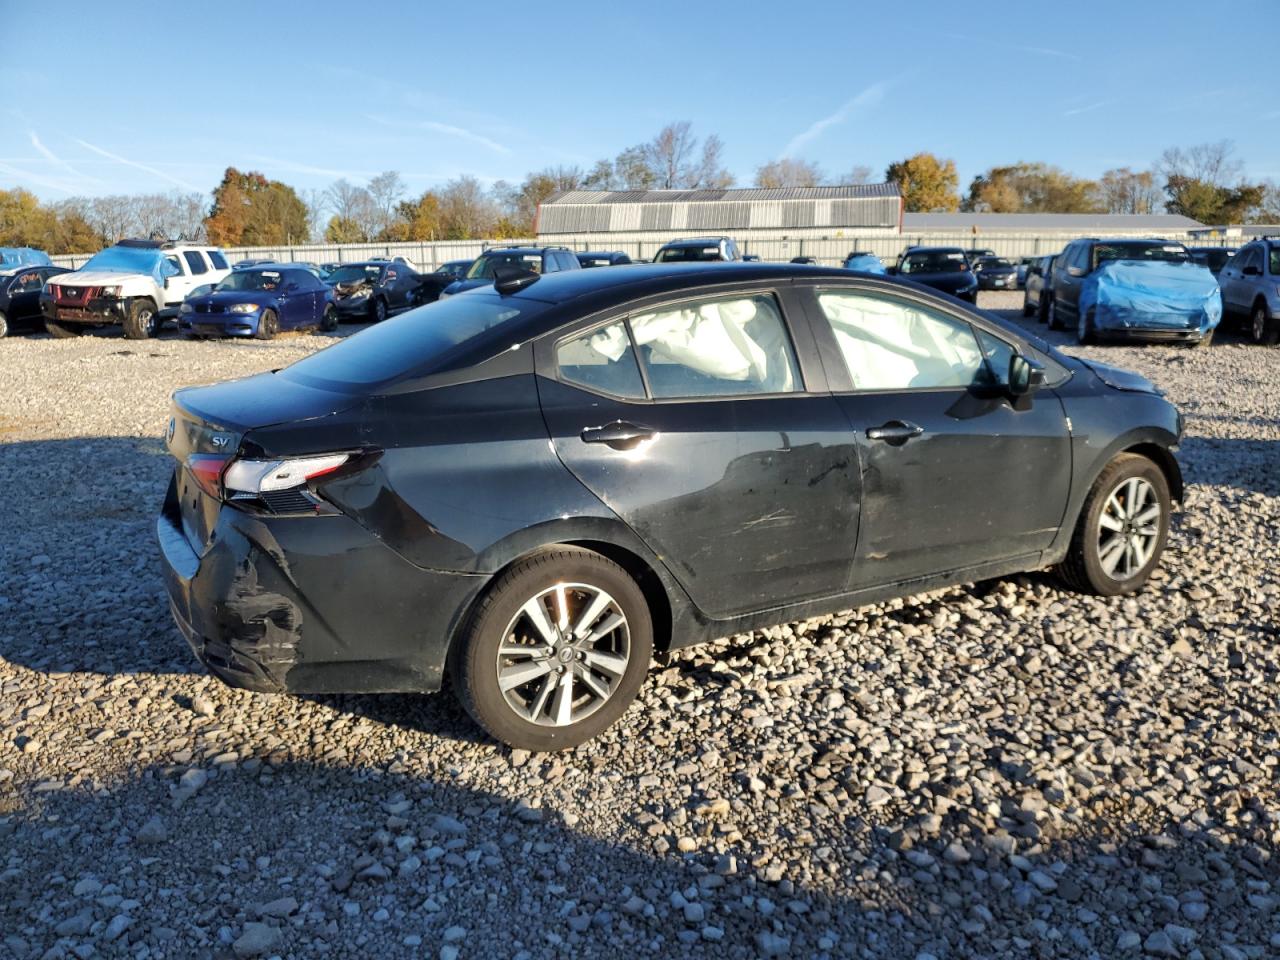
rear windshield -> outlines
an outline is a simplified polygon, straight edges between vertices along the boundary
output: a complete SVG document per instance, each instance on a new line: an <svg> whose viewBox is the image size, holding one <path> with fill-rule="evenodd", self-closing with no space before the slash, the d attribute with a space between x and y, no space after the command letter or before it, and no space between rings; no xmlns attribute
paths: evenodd
<svg viewBox="0 0 1280 960"><path fill-rule="evenodd" d="M368 328L281 370L280 375L295 382L346 392L390 383L411 374L423 375L460 366L462 357L486 359L519 342L527 323L550 306L544 302L504 298L486 293L468 293L415 309Z"/></svg>
<svg viewBox="0 0 1280 960"><path fill-rule="evenodd" d="M981 262L983 269L1000 268L1011 268L1014 266L1009 260L1001 258L984 258Z"/></svg>
<svg viewBox="0 0 1280 960"><path fill-rule="evenodd" d="M1095 268L1105 262L1115 260L1149 260L1179 262L1188 262L1190 258L1189 252L1181 244L1157 242L1132 242L1128 243L1099 243L1093 249L1093 264Z"/></svg>
<svg viewBox="0 0 1280 960"><path fill-rule="evenodd" d="M467 272L466 278L490 280L494 279L494 269L499 266L512 267L537 273L542 273L542 255L536 252L530 253L509 252L498 254L488 254L477 258Z"/></svg>
<svg viewBox="0 0 1280 960"><path fill-rule="evenodd" d="M1214 248L1210 249L1193 251L1192 256L1195 261L1207 267L1214 273L1219 272L1233 255L1233 251L1228 248Z"/></svg>
<svg viewBox="0 0 1280 960"><path fill-rule="evenodd" d="M961 271L967 268L968 263L963 252L959 250L910 253L904 258L900 271L903 274L940 273Z"/></svg>
<svg viewBox="0 0 1280 960"><path fill-rule="evenodd" d="M708 246L689 246L667 247L660 250L655 258L654 262L692 262L717 261L721 259L721 252L719 246L715 245Z"/></svg>

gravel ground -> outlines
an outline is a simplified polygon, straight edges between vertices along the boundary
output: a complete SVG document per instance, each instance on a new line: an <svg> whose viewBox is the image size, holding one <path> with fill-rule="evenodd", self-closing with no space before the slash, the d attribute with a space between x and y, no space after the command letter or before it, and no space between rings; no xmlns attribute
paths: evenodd
<svg viewBox="0 0 1280 960"><path fill-rule="evenodd" d="M654 669L638 703L608 735L569 754L536 757L483 742L449 695L292 698L233 691L200 672L168 618L151 526L171 467L158 441L172 388L280 366L329 341L301 336L271 344L23 338L0 342L0 485L0 730L0 957L670 957L1116 957L1255 958L1280 956L1280 742L1276 714L1280 675L1273 610L1280 599L1280 354L1227 336L1205 351L1172 346L1092 348L1087 353L1150 375L1188 415L1181 456L1190 488L1160 574L1141 595L1116 601L1076 596L1040 574L957 588L732 638L678 654ZM1021 294L983 294L984 306L1014 310Z"/></svg>

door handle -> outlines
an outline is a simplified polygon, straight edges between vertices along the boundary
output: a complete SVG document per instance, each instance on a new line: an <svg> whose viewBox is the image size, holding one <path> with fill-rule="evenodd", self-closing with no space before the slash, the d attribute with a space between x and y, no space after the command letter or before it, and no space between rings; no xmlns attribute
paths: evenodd
<svg viewBox="0 0 1280 960"><path fill-rule="evenodd" d="M924 433L924 428L911 422L899 420L892 420L878 427L868 428L865 433L869 440L882 440L892 445L900 445L906 443L909 439L919 436Z"/></svg>
<svg viewBox="0 0 1280 960"><path fill-rule="evenodd" d="M658 432L649 427L619 420L601 426L584 428L580 435L582 441L588 443L603 443L614 449L621 450L633 449L641 443L656 436Z"/></svg>

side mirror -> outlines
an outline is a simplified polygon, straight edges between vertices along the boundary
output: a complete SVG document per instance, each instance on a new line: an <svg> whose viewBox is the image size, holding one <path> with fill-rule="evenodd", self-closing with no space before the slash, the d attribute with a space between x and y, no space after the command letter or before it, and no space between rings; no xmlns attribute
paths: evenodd
<svg viewBox="0 0 1280 960"><path fill-rule="evenodd" d="M1025 396L1033 393L1045 384L1046 379L1044 366L1038 362L1020 354L1014 354L1010 360L1008 374L1008 389L1011 395L1016 397Z"/></svg>
<svg viewBox="0 0 1280 960"><path fill-rule="evenodd" d="M1073 266L1067 268L1067 274L1072 277L1078 278L1086 275L1086 271L1082 268Z"/></svg>

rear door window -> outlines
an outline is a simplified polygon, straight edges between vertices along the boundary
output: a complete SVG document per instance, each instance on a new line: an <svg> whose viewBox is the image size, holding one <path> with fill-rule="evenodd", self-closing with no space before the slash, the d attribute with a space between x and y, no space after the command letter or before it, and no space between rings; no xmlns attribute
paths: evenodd
<svg viewBox="0 0 1280 960"><path fill-rule="evenodd" d="M215 270L225 270L230 268L224 256L219 250L209 250L208 256Z"/></svg>
<svg viewBox="0 0 1280 960"><path fill-rule="evenodd" d="M636 355L625 322L617 321L560 343L556 351L556 361L561 379L594 391L632 399L644 399L646 394Z"/></svg>
<svg viewBox="0 0 1280 960"><path fill-rule="evenodd" d="M183 251L183 256L187 263L191 274L198 275L208 272L208 267L203 256L200 251L193 250Z"/></svg>

